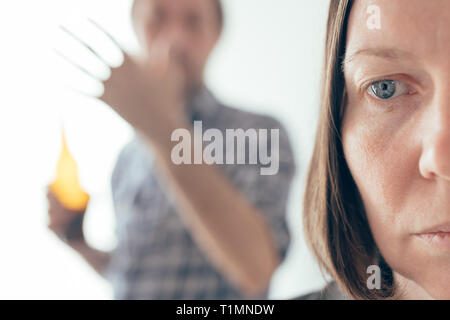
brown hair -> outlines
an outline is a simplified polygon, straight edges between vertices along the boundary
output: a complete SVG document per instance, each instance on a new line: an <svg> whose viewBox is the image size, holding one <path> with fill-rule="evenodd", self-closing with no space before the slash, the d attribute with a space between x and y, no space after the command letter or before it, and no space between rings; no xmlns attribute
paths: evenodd
<svg viewBox="0 0 450 320"><path fill-rule="evenodd" d="M216 13L217 15L217 20L220 31L223 27L224 23L224 13L222 5L221 0L212 0L214 4ZM136 9L137 0L133 0L132 8L131 11L133 17Z"/></svg>
<svg viewBox="0 0 450 320"><path fill-rule="evenodd" d="M304 201L304 230L307 241L317 259L322 270L330 274L348 296L357 299L381 299L394 297L394 285L392 271L381 256L373 239L360 195L345 160L341 139L341 126L346 97L345 81L342 66L345 53L347 26L353 0L331 0L328 16L319 123L314 149L307 177ZM381 268L381 289L369 289L366 284L369 276L366 272L367 267L376 264Z"/></svg>

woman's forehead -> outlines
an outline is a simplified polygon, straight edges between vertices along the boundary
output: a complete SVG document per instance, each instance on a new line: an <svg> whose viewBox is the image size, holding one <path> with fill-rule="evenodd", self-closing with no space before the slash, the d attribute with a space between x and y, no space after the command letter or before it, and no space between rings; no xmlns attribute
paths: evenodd
<svg viewBox="0 0 450 320"><path fill-rule="evenodd" d="M447 60L450 53L450 0L435 0L431 1L415 0L376 1L362 0L356 0L352 8L348 23L346 51L348 56L360 51L379 52L386 51L385 54L400 57L403 53L410 58L414 55L418 58L440 55Z"/></svg>

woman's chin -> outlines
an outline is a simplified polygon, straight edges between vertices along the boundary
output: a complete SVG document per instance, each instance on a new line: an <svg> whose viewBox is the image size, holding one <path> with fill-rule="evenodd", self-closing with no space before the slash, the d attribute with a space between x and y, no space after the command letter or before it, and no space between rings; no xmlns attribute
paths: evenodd
<svg viewBox="0 0 450 320"><path fill-rule="evenodd" d="M450 300L450 286L448 282L446 284L444 283L439 284L435 285L431 285L430 288L427 288L427 291L432 298L438 300Z"/></svg>

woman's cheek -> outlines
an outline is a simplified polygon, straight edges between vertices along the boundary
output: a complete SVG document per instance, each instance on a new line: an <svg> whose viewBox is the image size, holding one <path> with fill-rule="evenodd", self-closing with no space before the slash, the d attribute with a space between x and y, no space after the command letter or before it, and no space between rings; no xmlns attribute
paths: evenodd
<svg viewBox="0 0 450 320"><path fill-rule="evenodd" d="M410 250L409 233L407 229L408 221L412 221L418 195L414 193L414 188L418 182L415 171L415 156L408 124L396 118L389 121L389 117L379 116L372 116L353 111L348 113L344 119L342 130L343 149L349 169L361 195L371 230L378 247L388 263L400 270L404 271L405 267L402 262L407 261ZM396 128L394 129L394 119Z"/></svg>
<svg viewBox="0 0 450 320"><path fill-rule="evenodd" d="M402 108L392 111L372 111L372 108L361 103L352 103L347 106L342 125L342 138L344 153L349 169L361 195L368 215L377 212L377 217L386 222L392 222L399 217L396 213L400 213L408 201L411 189L411 182L417 183L417 147L413 137L416 125L410 122Z"/></svg>
<svg viewBox="0 0 450 320"><path fill-rule="evenodd" d="M349 112L346 116L342 130L343 146L344 152L349 169L361 195L372 232L379 241L385 242L381 239L384 235L392 240L395 233L403 232L400 229L402 225L401 221L404 217L400 214L406 202L408 193L408 177L410 177L410 167L404 159L407 152L404 148L404 139L406 135L397 134L390 129L390 125L383 121L377 116L372 116L358 112Z"/></svg>
<svg viewBox="0 0 450 320"><path fill-rule="evenodd" d="M382 129L386 126L380 122L378 118L365 111L364 107L356 105L349 105L345 113L342 130L342 137L344 153L349 168L353 178L357 185L363 200L370 202L364 205L375 205L374 200L379 200L389 197L389 193L384 193L385 188L385 184L390 184L389 171L394 170L395 162L392 161L388 144L391 142L387 132Z"/></svg>

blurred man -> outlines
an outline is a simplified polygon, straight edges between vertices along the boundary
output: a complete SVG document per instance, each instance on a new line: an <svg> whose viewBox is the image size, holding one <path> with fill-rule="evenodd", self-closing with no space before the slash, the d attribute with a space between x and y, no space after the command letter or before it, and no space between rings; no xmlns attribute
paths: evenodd
<svg viewBox="0 0 450 320"><path fill-rule="evenodd" d="M289 235L285 218L286 206L290 185L295 169L291 148L285 131L277 121L269 117L253 114L222 105L204 86L203 75L206 63L220 36L223 25L222 7L218 0L136 0L133 6L132 14L135 30L145 53L144 58L137 60L125 54L123 65L112 70L111 77L104 82L105 92L100 98L132 125L136 132L136 137L120 154L112 178L112 190L115 207L118 245L112 252L101 252L87 245L82 230L83 212L67 212L53 195L49 193L50 228L75 250L81 254L96 271L110 280L117 299L234 299L266 297L271 277L285 256L289 242ZM173 131L181 128L193 133L193 121L200 121L204 130L212 128L224 133L228 129L279 129L279 147L276 156L280 166L276 174L261 175L262 163L248 164L174 164L171 139Z"/></svg>

